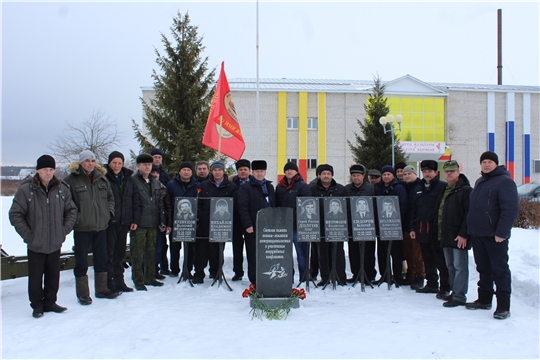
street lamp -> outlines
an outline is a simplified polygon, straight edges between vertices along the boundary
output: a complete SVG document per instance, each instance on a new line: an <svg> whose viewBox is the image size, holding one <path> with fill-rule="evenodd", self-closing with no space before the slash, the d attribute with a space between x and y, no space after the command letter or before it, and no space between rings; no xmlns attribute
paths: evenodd
<svg viewBox="0 0 540 360"><path fill-rule="evenodd" d="M381 117L379 121L382 126L383 126L384 134L386 134L388 130L387 129L386 124L390 124L390 130L392 138L392 168L395 164L395 144L394 129L394 125L393 127L394 122L398 123L399 129L401 132L401 124L403 120L403 116L399 114L395 116L390 114L386 117Z"/></svg>

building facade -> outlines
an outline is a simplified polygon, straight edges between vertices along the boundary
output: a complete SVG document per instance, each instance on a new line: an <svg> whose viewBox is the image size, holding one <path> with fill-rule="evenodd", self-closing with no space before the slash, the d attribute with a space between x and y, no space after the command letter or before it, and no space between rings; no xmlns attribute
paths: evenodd
<svg viewBox="0 0 540 360"><path fill-rule="evenodd" d="M481 153L489 149L499 154L500 164L505 164L518 185L524 183L540 180L540 87L524 86L426 83L407 75L385 83L390 115L402 115L401 131L396 124L394 128L401 138L400 144L414 167L420 160L429 159L438 160L441 164L450 158L459 162L463 172L473 181L480 173L479 158ZM334 167L336 181L343 183L349 182L349 167L354 163L347 141L354 142L354 133L361 133L356 120L365 121L365 105L373 85L372 81L270 79L260 79L259 84L259 114L257 122L257 85L255 79L228 79L246 146L244 157L251 160L264 158L268 163L267 179L276 180L283 175L283 167L287 161L296 161L306 182L314 178L316 165L326 163ZM143 88L143 99L153 96L153 88Z"/></svg>

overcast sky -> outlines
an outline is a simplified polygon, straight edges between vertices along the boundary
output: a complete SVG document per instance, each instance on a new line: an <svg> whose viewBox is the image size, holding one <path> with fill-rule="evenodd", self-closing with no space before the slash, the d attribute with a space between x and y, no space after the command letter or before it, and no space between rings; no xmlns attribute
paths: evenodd
<svg viewBox="0 0 540 360"><path fill-rule="evenodd" d="M154 49L163 50L160 33L170 37L170 27L177 12L189 13L192 25L198 26L210 68L217 68L223 60L228 78L256 78L256 2L242 2L82 3L70 2L48 3L44 2L22 3L3 1L2 11L2 165L34 165L37 158L48 151L45 145L64 129L66 121L77 123L99 110L117 122L125 137L120 149L127 157L130 148L138 153L138 144L133 138L131 119L142 122L141 87L152 85L151 72L157 68ZM503 83L507 85L539 85L539 1L524 3L480 2L476 3L300 2L259 2L260 78L351 79L370 80L377 72L386 82L408 74L427 82L497 84L497 9L503 9Z"/></svg>

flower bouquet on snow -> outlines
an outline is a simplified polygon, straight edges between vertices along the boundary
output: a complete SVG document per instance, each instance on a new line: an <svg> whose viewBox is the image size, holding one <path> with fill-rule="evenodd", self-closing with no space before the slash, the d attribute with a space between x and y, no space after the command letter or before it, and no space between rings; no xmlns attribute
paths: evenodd
<svg viewBox="0 0 540 360"><path fill-rule="evenodd" d="M257 317L258 319L263 320L263 316L270 320L281 320L286 319L291 309L292 304L298 299L303 300L306 298L306 293L304 289L299 289L293 288L290 296L284 300L281 304L274 308L269 307L267 303L263 301L263 296L256 292L255 284L250 284L249 288L245 289L242 294L242 297L249 298L252 302L252 308L250 312L252 314L252 318Z"/></svg>

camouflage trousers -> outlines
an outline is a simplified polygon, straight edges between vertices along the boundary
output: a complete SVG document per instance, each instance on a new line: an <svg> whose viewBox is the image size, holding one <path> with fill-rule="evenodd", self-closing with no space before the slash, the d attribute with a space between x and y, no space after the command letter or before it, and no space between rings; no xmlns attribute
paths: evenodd
<svg viewBox="0 0 540 360"><path fill-rule="evenodd" d="M155 280L155 248L157 233L157 228L154 227L150 228L139 227L134 231L130 231L130 249L132 268L132 279L135 285L149 284Z"/></svg>

